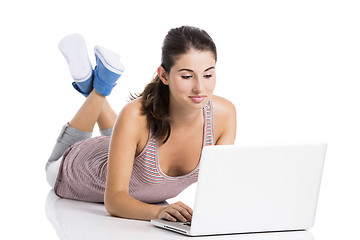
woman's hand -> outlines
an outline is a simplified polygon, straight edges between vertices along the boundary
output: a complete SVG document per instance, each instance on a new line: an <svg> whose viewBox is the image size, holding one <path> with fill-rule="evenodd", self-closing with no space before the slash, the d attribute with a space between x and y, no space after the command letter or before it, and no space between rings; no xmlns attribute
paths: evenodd
<svg viewBox="0 0 360 240"><path fill-rule="evenodd" d="M191 221L193 212L192 209L183 203L179 201L177 202L172 204L168 206L163 208L160 212L158 216L159 219L165 219L174 222L179 221L183 222L187 222Z"/></svg>

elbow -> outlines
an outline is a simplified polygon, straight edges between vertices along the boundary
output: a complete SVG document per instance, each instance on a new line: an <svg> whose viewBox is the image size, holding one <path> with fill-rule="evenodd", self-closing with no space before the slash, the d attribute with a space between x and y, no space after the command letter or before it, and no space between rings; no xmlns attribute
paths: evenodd
<svg viewBox="0 0 360 240"><path fill-rule="evenodd" d="M122 217L118 214L119 212L119 208L115 206L118 205L115 203L119 201L119 199L116 194L108 195L110 194L105 194L104 199L104 205L107 212L112 216L117 217Z"/></svg>
<svg viewBox="0 0 360 240"><path fill-rule="evenodd" d="M111 201L110 202L110 197L106 196L105 195L104 201L104 205L106 210L111 216L115 216L115 212L113 211L113 207Z"/></svg>
<svg viewBox="0 0 360 240"><path fill-rule="evenodd" d="M116 217L120 217L115 213L113 206L112 208L112 204L107 201L104 201L104 205L106 210L110 216Z"/></svg>
<svg viewBox="0 0 360 240"><path fill-rule="evenodd" d="M124 212L126 209L121 208L126 205L123 201L125 196L124 195L124 194L128 196L128 194L127 193L119 192L114 194L109 194L105 193L104 200L104 205L106 210L111 216L118 217L124 217Z"/></svg>

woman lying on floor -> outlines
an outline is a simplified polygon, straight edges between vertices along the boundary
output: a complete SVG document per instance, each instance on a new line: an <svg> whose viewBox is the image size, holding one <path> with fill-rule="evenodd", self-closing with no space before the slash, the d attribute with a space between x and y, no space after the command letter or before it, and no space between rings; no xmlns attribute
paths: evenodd
<svg viewBox="0 0 360 240"><path fill-rule="evenodd" d="M126 218L148 220L159 218L175 221L191 221L192 209L180 201L165 207L154 204L176 196L191 184L197 181L201 153L204 146L218 144L234 144L236 130L236 114L234 105L224 98L213 95L216 79L215 69L217 58L216 46L209 35L204 31L194 27L185 26L169 30L163 43L161 64L158 68L156 77L147 85L142 93L127 104L117 116L110 106L106 98L110 93L123 72L123 67L117 54L99 46L95 47L96 66L93 70L88 57L86 43L80 35L71 35L62 39L58 46L68 62L71 74L74 79L73 87L85 96L86 100L70 122L63 127L51 156L46 165L47 180L59 197L94 202L104 202L107 210L111 215ZM101 136L90 138L96 122L100 129Z"/></svg>

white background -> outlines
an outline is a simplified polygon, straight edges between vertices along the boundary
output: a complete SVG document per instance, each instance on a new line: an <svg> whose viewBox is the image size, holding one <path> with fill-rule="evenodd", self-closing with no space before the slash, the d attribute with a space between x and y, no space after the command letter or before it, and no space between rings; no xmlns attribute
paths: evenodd
<svg viewBox="0 0 360 240"><path fill-rule="evenodd" d="M9 239L32 238L57 239L55 231L45 216L45 200L50 189L45 180L44 166L63 124L69 120L85 98L71 87L71 78L65 61L57 47L58 41L67 34L76 33L82 34L87 41L90 59L94 62L93 47L97 44L119 53L126 69L109 99L117 113L126 102L130 92L140 92L151 79L160 62L161 46L164 37L169 29L183 25L193 25L204 29L213 37L218 49L217 80L216 94L228 98L236 105L238 126L236 144L311 141L324 141L328 143L328 148L315 226L312 231L316 239L358 239L359 235L355 228L359 226L360 140L360 86L360 8L357 1L342 0L324 1L311 0L299 1L276 0L270 1L212 1L208 0L154 1L9 1L0 3L1 45L0 71L1 83L1 171L0 175L1 193L0 217L6 222L2 224L0 235ZM188 195L179 196L185 201Z"/></svg>

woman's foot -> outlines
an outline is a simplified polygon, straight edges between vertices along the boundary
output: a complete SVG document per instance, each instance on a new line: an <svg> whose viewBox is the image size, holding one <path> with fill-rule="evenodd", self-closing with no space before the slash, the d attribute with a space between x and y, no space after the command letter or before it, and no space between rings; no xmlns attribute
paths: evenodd
<svg viewBox="0 0 360 240"><path fill-rule="evenodd" d="M113 88L116 84L117 79L121 76L124 71L124 67L120 61L120 56L117 54L109 50L99 46L95 46L94 51L95 51L96 63L97 65L94 70L94 81L93 86L97 92L104 96L108 96L111 92Z"/></svg>
<svg viewBox="0 0 360 240"><path fill-rule="evenodd" d="M74 80L73 85L75 89L87 97L90 92L92 91L93 87L93 72L91 64L88 55L87 51L87 47L84 39L81 35L77 34L73 34L64 37L59 43L59 49L64 56L69 66L70 72Z"/></svg>

